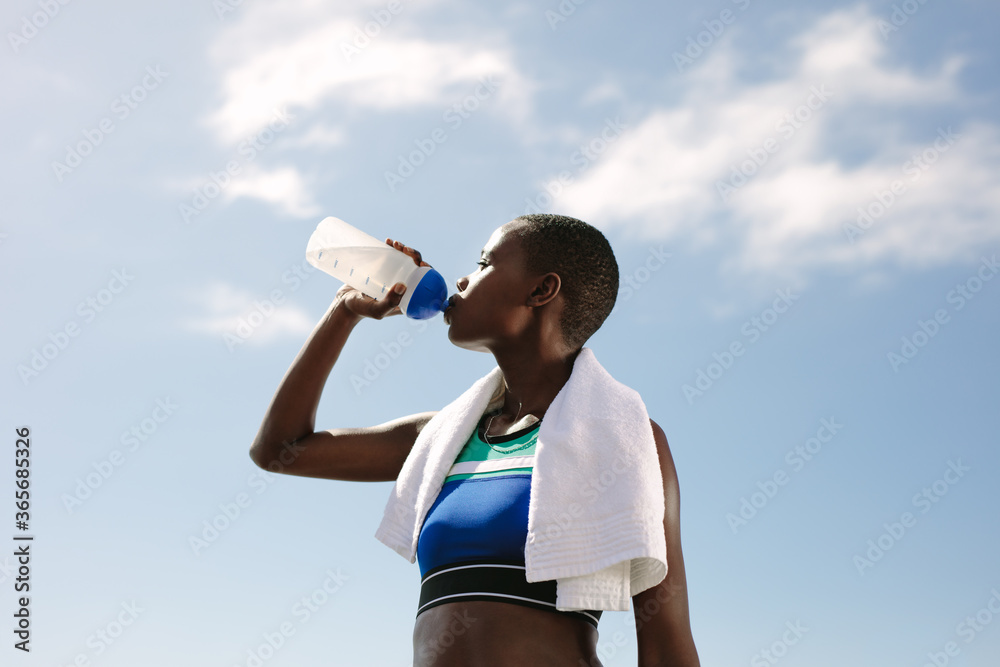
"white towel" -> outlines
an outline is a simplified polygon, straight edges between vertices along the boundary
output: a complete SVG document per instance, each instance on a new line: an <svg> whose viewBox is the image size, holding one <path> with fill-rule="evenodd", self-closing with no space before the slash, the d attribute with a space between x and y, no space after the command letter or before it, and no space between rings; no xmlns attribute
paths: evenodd
<svg viewBox="0 0 1000 667"><path fill-rule="evenodd" d="M631 597L661 582L667 573L662 476L647 410L638 393L614 379L598 362L591 349L584 346L575 360L571 375L549 406L539 429L530 492L525 560L527 582L557 580L557 610L628 610ZM375 537L414 563L420 528L453 462L504 384L501 369L496 367L426 423L407 458L394 485Z"/></svg>

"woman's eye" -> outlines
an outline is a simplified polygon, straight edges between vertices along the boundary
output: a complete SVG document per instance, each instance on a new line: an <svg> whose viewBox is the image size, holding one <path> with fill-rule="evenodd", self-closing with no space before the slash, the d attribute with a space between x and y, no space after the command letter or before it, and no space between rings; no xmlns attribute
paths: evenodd
<svg viewBox="0 0 1000 667"><path fill-rule="evenodd" d="M485 261L481 260L476 264L479 266L484 267L488 266L488 263Z"/></svg>

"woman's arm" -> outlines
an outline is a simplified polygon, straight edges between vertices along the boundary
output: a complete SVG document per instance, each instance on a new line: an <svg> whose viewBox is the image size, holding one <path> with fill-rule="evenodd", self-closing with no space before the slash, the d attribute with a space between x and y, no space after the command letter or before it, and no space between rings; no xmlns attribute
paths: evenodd
<svg viewBox="0 0 1000 667"><path fill-rule="evenodd" d="M260 467L287 474L359 481L390 481L395 479L420 430L435 413L422 413L365 428L345 428L315 432L315 419L322 390L351 332L366 317L377 319L398 314L402 293L392 290L376 301L345 284L337 293L331 305L311 334L281 381L250 449L250 457ZM387 239L388 243L409 254L421 266L418 252Z"/></svg>
<svg viewBox="0 0 1000 667"><path fill-rule="evenodd" d="M650 420L656 444L663 481L665 504L664 526L668 567L668 574L661 583L632 597L636 622L639 667L699 667L700 663L690 627L687 587L680 537L680 510L679 489L676 472L665 434L654 421Z"/></svg>

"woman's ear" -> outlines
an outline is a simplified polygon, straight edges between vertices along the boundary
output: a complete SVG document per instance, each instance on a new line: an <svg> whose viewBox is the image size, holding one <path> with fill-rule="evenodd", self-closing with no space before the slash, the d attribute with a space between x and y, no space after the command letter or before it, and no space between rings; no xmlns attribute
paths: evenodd
<svg viewBox="0 0 1000 667"><path fill-rule="evenodd" d="M554 299L561 289L561 279L557 273L551 272L540 277L536 283L529 297L527 305L537 307L545 304Z"/></svg>

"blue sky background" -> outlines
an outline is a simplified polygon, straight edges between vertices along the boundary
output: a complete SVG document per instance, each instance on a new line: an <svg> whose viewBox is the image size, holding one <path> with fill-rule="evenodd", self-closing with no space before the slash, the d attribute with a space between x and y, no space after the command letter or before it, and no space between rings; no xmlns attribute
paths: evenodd
<svg viewBox="0 0 1000 667"><path fill-rule="evenodd" d="M531 207L578 216L605 231L632 286L588 345L614 377L638 390L670 441L682 488L682 524L694 636L704 665L770 664L760 652L774 649L782 666L923 665L953 641L951 666L993 667L1000 659L1000 592L997 455L1000 283L991 264L1000 252L1000 135L995 34L1000 11L994 2L716 3L521 3L384 3L73 2L63 5L16 0L3 6L0 250L5 447L0 466L5 521L0 578L4 665L70 665L81 656L95 666L239 665L285 622L294 632L264 665L408 665L419 571L373 538L391 485L336 482L262 474L246 454L274 389L340 284L303 264L306 241L319 219L334 214L369 232L415 246L451 283L471 270L493 229ZM423 324L400 317L360 324L323 392L317 427L364 426L443 406L493 367L493 359L450 346L440 317ZM32 433L32 654L12 650L14 429L26 425ZM632 612L609 612L601 621L600 653L606 665L636 665ZM188 543L242 494L249 500L227 529L198 553ZM67 509L66 497L117 450L120 465L81 503ZM386 178L440 127L445 140L399 183ZM843 425L809 462L787 457L816 434L824 419ZM341 587L307 618L294 605L321 588L332 571ZM131 603L142 611L110 645L96 638ZM344 49L377 13L392 18L354 54ZM879 539L892 547L868 568L857 563ZM710 366L736 341L744 348L727 368ZM411 339L388 364L380 354L405 332ZM762 505L743 525L733 523L744 499ZM787 480L770 498L752 495L782 472ZM907 511L914 519L897 540L884 534ZM779 290L794 297L784 314L768 313ZM793 646L782 645L788 624L809 629ZM353 381L375 362L383 366L368 386ZM121 434L146 427L145 440L130 447ZM936 314L941 318L933 337L917 334ZM859 232L858 207L877 214ZM715 377L694 395L699 371Z"/></svg>

